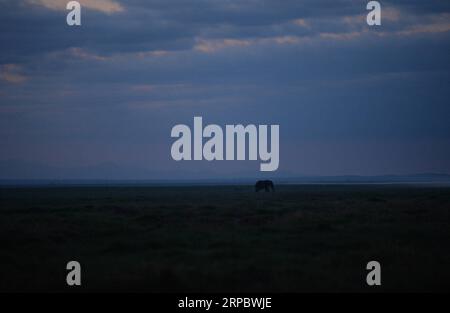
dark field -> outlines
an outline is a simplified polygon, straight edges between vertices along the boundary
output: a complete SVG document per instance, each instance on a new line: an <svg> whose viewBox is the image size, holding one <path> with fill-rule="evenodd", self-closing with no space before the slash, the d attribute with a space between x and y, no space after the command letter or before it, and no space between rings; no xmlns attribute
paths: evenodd
<svg viewBox="0 0 450 313"><path fill-rule="evenodd" d="M450 188L445 187L312 185L278 186L276 193L254 193L252 186L198 187L114 187L0 188L0 291L66 291L70 290L101 291L146 291L155 292L178 291L273 291L277 292L330 291L450 291ZM71 260L80 261L82 268L82 287L66 287L66 263ZM366 263L372 260L380 261L382 269L382 287L366 286Z"/></svg>

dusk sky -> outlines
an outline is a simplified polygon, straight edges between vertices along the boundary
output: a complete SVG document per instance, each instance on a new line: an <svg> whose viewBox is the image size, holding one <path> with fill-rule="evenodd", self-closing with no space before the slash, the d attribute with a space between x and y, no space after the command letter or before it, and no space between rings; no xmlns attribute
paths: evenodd
<svg viewBox="0 0 450 313"><path fill-rule="evenodd" d="M367 26L367 1L331 0L198 0L82 0L82 26L66 25L66 0L0 0L0 178L86 178L129 179L178 178L219 178L258 176L260 161L174 161L171 157L171 130L177 123L192 126L194 116L202 116L205 124L280 124L280 167L272 176L327 175L370 175L428 173L450 173L450 1L424 0L380 1L382 9L382 26Z"/></svg>

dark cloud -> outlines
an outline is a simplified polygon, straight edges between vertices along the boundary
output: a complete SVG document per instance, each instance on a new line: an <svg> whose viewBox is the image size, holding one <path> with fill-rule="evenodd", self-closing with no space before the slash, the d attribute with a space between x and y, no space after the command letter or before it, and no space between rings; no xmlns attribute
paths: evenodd
<svg viewBox="0 0 450 313"><path fill-rule="evenodd" d="M341 18L362 16L366 13L364 1L337 0L333 1L272 1L266 0L240 1L218 1L214 0L190 1L173 0L169 1L119 1L125 10L112 15L87 9L83 10L83 26L70 28L65 25L65 12L29 4L26 0L1 2L0 23L1 30L0 43L2 47L1 63L18 62L27 56L76 47L88 49L107 55L115 53L160 50L173 50L192 49L197 38L216 39L230 38L239 39L266 38L278 36L297 36L304 37L317 35L321 32L332 33L340 33L367 28L363 18L352 23L345 22ZM402 20L386 23L385 29L402 29L412 24L419 23L430 14L450 13L450 5L445 1L398 1L382 3L386 11L395 9L402 14ZM292 23L296 19L303 19L309 27L299 27Z"/></svg>

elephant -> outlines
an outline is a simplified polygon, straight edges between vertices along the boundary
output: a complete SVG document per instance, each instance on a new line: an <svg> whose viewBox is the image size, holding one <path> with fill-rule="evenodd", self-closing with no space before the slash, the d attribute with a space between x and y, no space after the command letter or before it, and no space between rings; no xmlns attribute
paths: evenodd
<svg viewBox="0 0 450 313"><path fill-rule="evenodd" d="M271 191L275 191L274 185L272 181L270 180L260 180L256 182L255 187L255 192L258 192L263 189L267 192Z"/></svg>

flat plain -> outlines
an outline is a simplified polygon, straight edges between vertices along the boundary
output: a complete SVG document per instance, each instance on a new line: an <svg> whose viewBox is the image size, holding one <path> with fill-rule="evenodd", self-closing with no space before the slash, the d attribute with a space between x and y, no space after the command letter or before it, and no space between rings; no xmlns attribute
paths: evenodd
<svg viewBox="0 0 450 313"><path fill-rule="evenodd" d="M73 259L81 263L82 285L76 289L82 291L207 292L239 292L390 291L450 291L450 187L401 185L279 185L274 193L255 193L252 186L232 186L105 186L0 188L0 291L67 291L74 290L66 285L66 264ZM373 259L381 263L382 286L370 287L366 285L366 264Z"/></svg>

